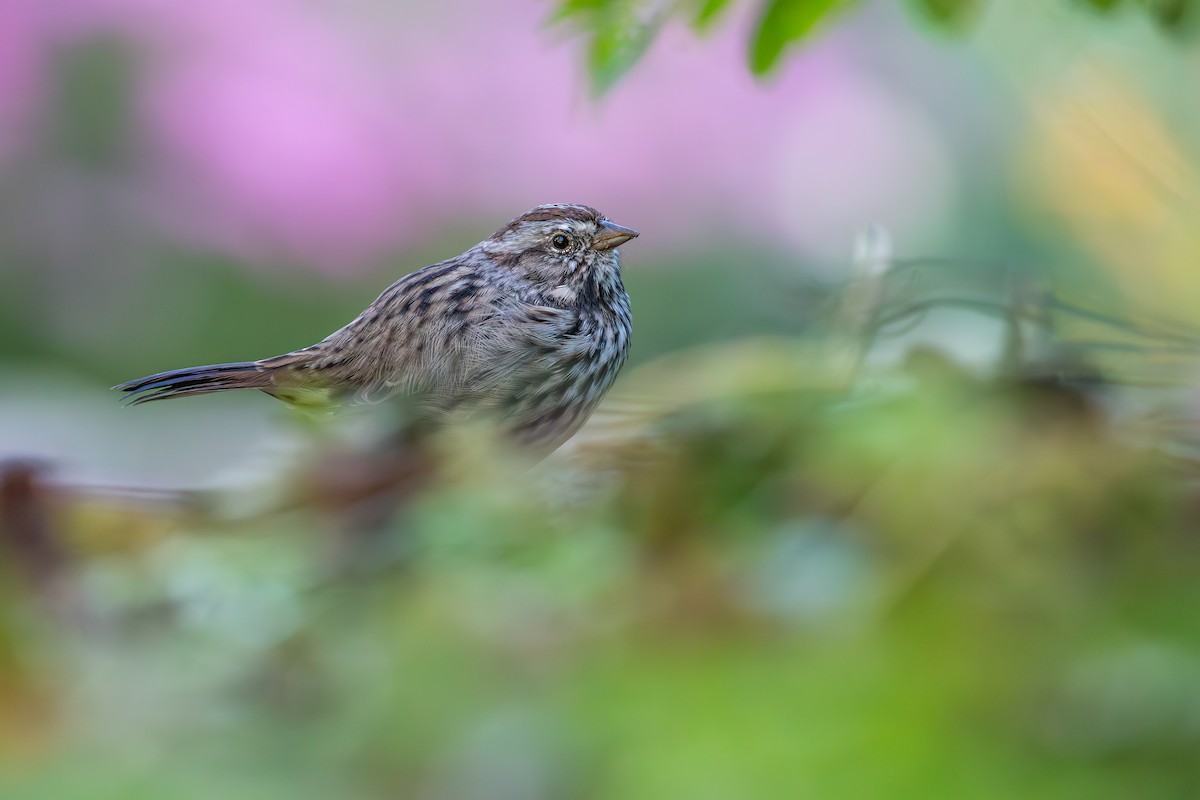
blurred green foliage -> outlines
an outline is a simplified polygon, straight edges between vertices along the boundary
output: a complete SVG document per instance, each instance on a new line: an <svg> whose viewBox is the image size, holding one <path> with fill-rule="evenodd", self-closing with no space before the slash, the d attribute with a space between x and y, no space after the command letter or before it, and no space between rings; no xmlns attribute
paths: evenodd
<svg viewBox="0 0 1200 800"><path fill-rule="evenodd" d="M0 740L6 741L0 793L5 798L313 797L552 798L777 797L1191 797L1200 787L1200 633L1195 468L1114 427L1095 393L1052 380L975 375L921 350L893 370L873 370L849 385L841 349L779 339L706 348L649 363L630 377L630 390L671 387L677 400L636 429L592 445L580 469L555 462L528 470L480 430L449 432L437 449L434 483L394 508L381 528L356 531L348 512L299 508L249 520L81 498L69 506L70 556L48 584L10 570L0 638ZM73 624L45 625L56 612Z"/></svg>

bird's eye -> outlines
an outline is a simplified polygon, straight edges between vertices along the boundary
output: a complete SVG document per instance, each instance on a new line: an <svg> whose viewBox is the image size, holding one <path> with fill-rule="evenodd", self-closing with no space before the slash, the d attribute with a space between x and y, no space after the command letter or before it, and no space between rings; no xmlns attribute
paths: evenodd
<svg viewBox="0 0 1200 800"><path fill-rule="evenodd" d="M570 240L568 236L560 233L556 235L551 239L551 243L554 248L561 251L566 250L570 244Z"/></svg>

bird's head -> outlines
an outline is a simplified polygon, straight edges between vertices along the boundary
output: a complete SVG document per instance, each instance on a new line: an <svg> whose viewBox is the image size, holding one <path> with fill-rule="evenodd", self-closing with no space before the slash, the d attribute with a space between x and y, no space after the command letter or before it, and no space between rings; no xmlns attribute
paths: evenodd
<svg viewBox="0 0 1200 800"><path fill-rule="evenodd" d="M534 283L546 287L547 293L559 289L564 301L568 300L567 295L596 282L619 284L620 268L616 247L639 235L635 230L608 221L595 209L588 206L569 204L546 204L529 210L503 227L482 243L483 249L498 263L522 274Z"/></svg>

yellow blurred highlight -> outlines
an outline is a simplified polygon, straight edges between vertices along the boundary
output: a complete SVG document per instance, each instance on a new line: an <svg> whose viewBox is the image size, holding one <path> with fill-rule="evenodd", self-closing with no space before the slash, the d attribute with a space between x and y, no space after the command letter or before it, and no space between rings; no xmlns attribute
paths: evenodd
<svg viewBox="0 0 1200 800"><path fill-rule="evenodd" d="M1195 149L1188 146L1184 136L1140 88L1117 70L1091 63L1072 72L1036 102L1024 178L1028 195L1062 221L1110 275L1129 301L1142 308L1190 318L1200 300L1200 188Z"/></svg>

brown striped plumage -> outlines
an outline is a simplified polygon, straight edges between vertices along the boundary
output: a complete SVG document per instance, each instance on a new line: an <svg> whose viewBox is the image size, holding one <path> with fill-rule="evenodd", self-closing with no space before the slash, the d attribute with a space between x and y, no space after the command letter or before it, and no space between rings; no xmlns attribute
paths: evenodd
<svg viewBox="0 0 1200 800"><path fill-rule="evenodd" d="M240 388L255 388L290 402L302 402L316 394L373 403L397 393L416 398L425 415L438 419L482 413L493 415L521 442L545 453L559 446L586 421L626 360L631 332L630 302L622 284L617 246L638 234L608 221L589 206L556 204L535 207L460 256L418 270L393 283L351 323L310 347L259 361L195 367L152 375L114 387L131 393L134 403Z"/></svg>

